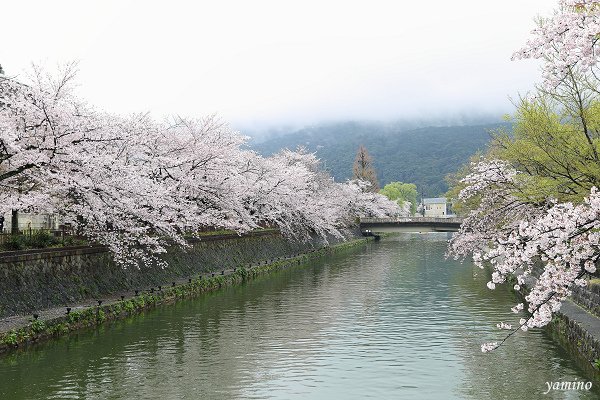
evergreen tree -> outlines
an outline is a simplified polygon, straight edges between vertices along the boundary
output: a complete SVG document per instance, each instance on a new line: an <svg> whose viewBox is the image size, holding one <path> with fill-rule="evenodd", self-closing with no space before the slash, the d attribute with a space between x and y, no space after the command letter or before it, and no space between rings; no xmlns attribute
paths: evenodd
<svg viewBox="0 0 600 400"><path fill-rule="evenodd" d="M375 170L373 165L373 161L371 157L368 153L366 148L362 145L360 145L354 162L353 169L353 179L357 179L365 181L370 183L370 185L366 190L366 191L375 193L379 192L379 186Z"/></svg>

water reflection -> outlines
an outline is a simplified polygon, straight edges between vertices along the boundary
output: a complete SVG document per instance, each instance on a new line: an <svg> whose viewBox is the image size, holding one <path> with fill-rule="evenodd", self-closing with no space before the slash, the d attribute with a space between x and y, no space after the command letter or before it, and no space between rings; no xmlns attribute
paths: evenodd
<svg viewBox="0 0 600 400"><path fill-rule="evenodd" d="M515 298L508 291L498 290L490 293L485 287L486 277L472 266L444 260L445 236L415 235L389 239L345 255L332 257L310 266L286 271L194 300L166 307L101 329L45 344L32 351L0 359L0 398L14 399L73 398L100 399L161 399L314 398L501 399L527 399L541 397L546 381L583 379L571 361L544 335L537 333L519 335L500 351L485 356L479 350L480 343L499 335L492 327L505 316L513 317L509 310ZM598 393L566 393L559 392L545 398L596 398Z"/></svg>

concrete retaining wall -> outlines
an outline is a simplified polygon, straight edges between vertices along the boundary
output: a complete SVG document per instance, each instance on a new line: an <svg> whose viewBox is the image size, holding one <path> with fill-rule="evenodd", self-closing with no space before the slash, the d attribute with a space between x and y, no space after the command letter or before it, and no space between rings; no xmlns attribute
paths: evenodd
<svg viewBox="0 0 600 400"><path fill-rule="evenodd" d="M101 247L81 247L35 251L0 253L0 317L30 313L36 310L57 306L68 305L81 300L93 298L124 291L142 290L151 286L166 285L171 281L189 277L199 273L213 271L265 261L304 252L324 246L320 239L305 243L290 242L275 232L262 232L245 236L207 238L193 244L193 248L186 251L176 248L171 249L164 257L170 267L163 269L157 268L123 269L112 261L111 254Z"/></svg>

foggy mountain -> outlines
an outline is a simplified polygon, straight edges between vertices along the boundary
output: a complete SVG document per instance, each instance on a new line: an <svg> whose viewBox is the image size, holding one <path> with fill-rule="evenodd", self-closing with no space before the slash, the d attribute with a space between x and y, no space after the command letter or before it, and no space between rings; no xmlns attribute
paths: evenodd
<svg viewBox="0 0 600 400"><path fill-rule="evenodd" d="M263 141L250 141L250 147L263 155L270 155L284 148L295 149L299 146L305 147L308 151L315 152L325 167L339 182L352 177L352 165L359 145L364 144L373 158L380 185L395 181L415 183L420 193L427 198L441 195L448 189L444 177L469 161L469 157L480 150L484 151L490 139L490 130L511 126L506 123L490 123L478 125L433 127L403 130L398 125L372 122L342 122L310 126L284 135L272 137Z"/></svg>

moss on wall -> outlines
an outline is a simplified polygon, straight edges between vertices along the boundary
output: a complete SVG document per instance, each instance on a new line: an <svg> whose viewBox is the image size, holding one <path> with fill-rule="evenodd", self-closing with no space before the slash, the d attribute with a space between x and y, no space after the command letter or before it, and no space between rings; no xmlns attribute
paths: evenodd
<svg viewBox="0 0 600 400"><path fill-rule="evenodd" d="M304 263L310 260L333 252L337 252L366 243L367 239L357 239L341 243L331 246L323 246L319 248L306 248L303 254L295 253L296 249L274 239L273 249L292 251L286 256L278 256L276 260L268 261L264 264L252 267L242 265L247 262L251 252L259 249L251 250L247 247L248 255L241 252L235 252L239 260L244 260L239 266L226 272L222 275L199 277L192 279L188 283L163 288L159 291L145 291L134 297L80 310L70 312L69 314L46 321L32 320L27 326L0 334L0 353L21 347L26 344L40 341L49 338L67 334L72 331L100 325L108 321L125 318L155 307L160 304L165 304L175 302L181 299L193 297L209 291L217 290L223 287L246 282L264 274ZM223 243L214 247L223 250L230 250L233 242L228 245ZM247 241L242 241L243 246L255 244L259 242ZM209 246L204 251L208 251Z"/></svg>
<svg viewBox="0 0 600 400"><path fill-rule="evenodd" d="M114 263L110 254L104 248L92 247L84 247L69 249L58 249L42 252L20 252L16 255L4 256L0 255L0 317L31 313L37 310L72 304L81 300L97 298L124 291L142 290L148 287L161 285L197 274L272 260L281 257L305 252L323 246L322 242L318 240L302 243L288 241L275 232L268 232L254 235L241 236L231 235L227 240L211 238L207 238L197 242L187 251L174 247L163 257L169 266L163 269L155 267L144 267L124 269Z"/></svg>
<svg viewBox="0 0 600 400"><path fill-rule="evenodd" d="M576 321L572 320L566 315L559 312L554 315L552 320L545 328L546 332L576 359L578 365L583 368L587 376L594 380L594 384L600 384L600 343L581 326Z"/></svg>

